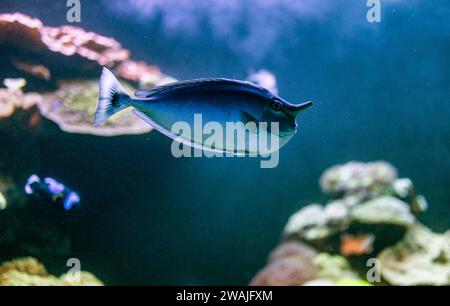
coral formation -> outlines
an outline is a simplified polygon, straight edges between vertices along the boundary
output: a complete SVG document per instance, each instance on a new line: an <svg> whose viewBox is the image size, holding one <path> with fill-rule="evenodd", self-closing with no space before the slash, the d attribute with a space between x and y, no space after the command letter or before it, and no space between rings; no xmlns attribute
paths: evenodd
<svg viewBox="0 0 450 306"><path fill-rule="evenodd" d="M313 279L316 273L316 268L313 262L316 252L311 248L303 244L296 242L287 242L282 244L273 251L269 257L269 262L266 267L261 270L253 279L250 283L250 285L257 286L268 286L272 285L285 286L299 286Z"/></svg>
<svg viewBox="0 0 450 306"><path fill-rule="evenodd" d="M351 162L344 165L338 165L326 170L320 179L320 186L323 192L333 197L326 205L310 204L292 215L285 226L282 251L288 243L301 243L303 251L297 248L296 258L303 258L306 249L314 248L319 254L312 258L313 269L305 270L305 260L300 264L292 260L280 263L271 259L266 267L257 276L251 283L277 285L293 284L314 285L371 285L366 281L359 278L368 274L368 260L377 258L381 264L379 279L393 285L450 285L450 231L443 235L433 233L417 221L416 215L426 210L428 205L425 197L416 194L412 181L406 178L398 179L396 168L385 162L377 162L367 163ZM311 252L308 250L308 258L311 259ZM311 271L316 271L312 276Z"/></svg>
<svg viewBox="0 0 450 306"><path fill-rule="evenodd" d="M381 196L381 197L362 203L350 210L350 218L355 221L368 224L392 224L406 227L414 223L415 219L414 215L411 212L410 206L406 203L392 196Z"/></svg>
<svg viewBox="0 0 450 306"><path fill-rule="evenodd" d="M29 111L35 108L46 118L56 123L63 131L71 133L89 134L100 136L109 136L139 134L150 132L152 127L138 119L129 111L125 111L115 115L100 127L94 128L92 123L92 119L97 106L98 96L98 85L97 81L91 80L72 80L70 81L61 81L59 89L53 92L44 94L32 93L24 93L18 86L10 85L15 89L0 89L0 119L11 117L18 109ZM25 125L33 125L32 121L34 117L30 115L30 121ZM131 85L127 87L131 92L135 90L131 86Z"/></svg>
<svg viewBox="0 0 450 306"><path fill-rule="evenodd" d="M147 124L135 117L130 110L116 114L100 127L93 127L92 120L97 106L98 96L98 82L93 80L73 80L71 81L62 81L58 90L52 93L44 95L44 99L39 103L39 108L43 116L57 124L61 130L71 133L75 133L88 134L100 136L109 136L133 134L142 134L151 131L151 127ZM130 85L127 89L134 91Z"/></svg>
<svg viewBox="0 0 450 306"><path fill-rule="evenodd" d="M30 257L25 257L7 262L0 265L0 275L14 271L31 275L44 276L49 275L44 265L39 262L34 258Z"/></svg>
<svg viewBox="0 0 450 306"><path fill-rule="evenodd" d="M70 26L52 27L46 26L39 20L20 13L0 14L0 48L5 50L3 61L9 62L10 68L19 70L29 75L36 76L39 71L43 72L45 67L45 74L39 73L38 77L48 81L50 78L58 80L62 77L75 77L82 73L89 76L97 75L100 71L102 65L117 69L118 76L130 81L138 83L144 78L154 84L159 83L167 78L157 67L142 62L131 60L129 50L123 48L119 42L112 38L103 36L96 33L86 31L80 27ZM35 67L40 67L38 71ZM61 67L66 68L61 71Z"/></svg>
<svg viewBox="0 0 450 306"><path fill-rule="evenodd" d="M444 234L437 234L432 232L422 225L416 224L410 228L402 241L395 245L387 248L379 254L378 258L381 264L382 275L390 284L406 286L417 285L438 285L436 286L450 285L450 231Z"/></svg>
<svg viewBox="0 0 450 306"><path fill-rule="evenodd" d="M97 77L103 65L116 70L118 76L130 81L135 85L150 87L175 81L174 79L162 74L158 67L130 59L129 52L113 39L72 26L50 27L43 25L41 21L19 13L13 14L0 14L0 48L4 55L2 59L4 63L2 72L16 75L18 70L26 75L32 89L38 89L41 94L31 93L24 94L22 90L23 84L18 80L6 79L5 84L9 89L0 89L0 119L11 117L17 109L27 109L36 104L43 116L54 122L64 131L71 133L90 134L100 136L110 136L147 133L151 130L150 126L138 119L128 111L116 115L104 125L94 129L92 125L92 119L98 102L98 79L90 80L89 77ZM39 83L36 86L36 78L47 81L51 80L51 85ZM134 92L134 88L129 85L129 93ZM30 120L39 121L37 115ZM77 79L81 73L84 79ZM20 58L26 56L26 61Z"/></svg>
<svg viewBox="0 0 450 306"><path fill-rule="evenodd" d="M40 169L39 154L35 154L38 147L39 135L50 135L57 125L62 131L102 136L110 136L147 133L151 130L150 126L138 119L129 111L122 112L113 117L100 127L93 129L92 119L98 102L98 78L103 65L116 71L118 76L130 82L127 91L133 93L137 86L153 86L171 82L175 80L163 74L158 67L130 59L130 52L122 47L116 40L72 26L51 27L44 25L40 20L21 14L0 14L0 45L1 59L0 79L5 87L0 89L0 167L0 261L25 255L42 258L51 263L69 257L71 250L71 241L62 228L49 221L48 217L53 216L53 212L42 211L38 199L29 206L31 200L25 197L23 193L24 180L33 172ZM58 277L49 275L43 266L33 259L30 258L6 263L0 267L0 285L70 285L101 284L95 277L87 272L81 272L79 281L74 275L68 274Z"/></svg>
<svg viewBox="0 0 450 306"><path fill-rule="evenodd" d="M36 93L23 93L21 89L14 89L16 90L8 89L4 89L0 88L0 119L9 117L14 114L15 110L18 109L30 110L34 106L38 104L42 101L41 95Z"/></svg>
<svg viewBox="0 0 450 306"><path fill-rule="evenodd" d="M129 58L129 51L125 49L114 39L102 36L95 33L85 31L81 28L72 26L52 27L44 26L41 21L19 13L12 14L0 14L0 46L6 46L15 50L19 50L23 53L27 52L37 54L42 58L48 58L50 52L54 63L60 64L66 59L63 57L71 57L71 63L80 65L79 69L91 69L96 66L101 65L112 66ZM28 58L32 55L28 54Z"/></svg>
<svg viewBox="0 0 450 306"><path fill-rule="evenodd" d="M153 85L159 82L161 73L159 67L147 65L145 62L140 61L126 60L119 64L117 68L117 74L124 79L138 83L140 82L142 78L146 79L153 78Z"/></svg>
<svg viewBox="0 0 450 306"><path fill-rule="evenodd" d="M388 225L405 229L415 222L414 205L417 201L425 201L423 196L416 196L411 180L405 179L397 179L396 168L385 162L375 162L366 164L353 162L343 165L334 166L324 172L320 179L320 186L323 191L335 197L327 205L312 204L305 207L290 217L283 234L287 237L296 237L302 240L316 245L336 235L342 234L356 227L375 225Z"/></svg>
<svg viewBox="0 0 450 306"><path fill-rule="evenodd" d="M393 166L385 162L375 162L369 163L351 162L344 165L339 165L331 167L324 172L320 179L320 185L323 192L332 195L345 195L359 193L369 193L372 191L378 193L384 188L392 184L397 177L397 172Z"/></svg>
<svg viewBox="0 0 450 306"><path fill-rule="evenodd" d="M318 270L315 277L319 279L327 279L336 282L343 278L352 279L357 279L358 277L356 273L352 269L350 264L344 257L335 255L334 256L326 253L319 253L314 259L314 263Z"/></svg>
<svg viewBox="0 0 450 306"><path fill-rule="evenodd" d="M0 265L0 286L101 286L104 284L91 273L82 271L78 274L68 273L58 277L49 274L43 264L31 257L21 258L6 262Z"/></svg>

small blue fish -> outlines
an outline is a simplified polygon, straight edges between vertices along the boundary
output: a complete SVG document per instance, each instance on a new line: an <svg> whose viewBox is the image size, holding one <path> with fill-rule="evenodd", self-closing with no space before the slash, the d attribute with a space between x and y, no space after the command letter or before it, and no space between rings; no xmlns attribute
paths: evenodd
<svg viewBox="0 0 450 306"><path fill-rule="evenodd" d="M24 189L26 194L35 196L36 197L50 202L54 204L58 207L62 207L64 210L68 211L74 206L78 205L80 201L80 198L78 194L70 188L52 178L46 178L42 181L37 175L31 175L27 181Z"/></svg>
<svg viewBox="0 0 450 306"><path fill-rule="evenodd" d="M227 123L255 123L256 129L246 131L248 139L256 139L262 132L267 132L268 137L276 136L279 140L279 149L293 137L297 131L296 117L301 112L312 106L314 102L308 102L296 105L289 103L278 96L261 87L249 82L221 78L213 79L201 79L178 82L143 90L136 91L134 99L130 97L109 69L104 68L100 80L99 101L94 120L95 127L102 123L114 114L131 106L135 115L163 134L182 143L201 150L228 153L235 155L256 154L266 154L270 151L261 152L261 146L249 148L248 144L241 146L235 142L211 146L207 140L210 135L188 135L174 132L172 128L176 122L186 122L192 127L195 123L195 114L201 114L203 122L216 122L225 127ZM271 130L272 123L278 123L278 131ZM267 123L267 131L262 131L261 126L266 126L260 123Z"/></svg>

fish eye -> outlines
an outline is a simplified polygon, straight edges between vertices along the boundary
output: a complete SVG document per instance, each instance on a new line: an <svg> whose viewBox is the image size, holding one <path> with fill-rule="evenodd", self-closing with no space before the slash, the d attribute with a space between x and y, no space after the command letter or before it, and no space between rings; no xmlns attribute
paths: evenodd
<svg viewBox="0 0 450 306"><path fill-rule="evenodd" d="M276 101L272 102L271 106L274 111L277 112L281 111L282 107L282 104L280 102Z"/></svg>

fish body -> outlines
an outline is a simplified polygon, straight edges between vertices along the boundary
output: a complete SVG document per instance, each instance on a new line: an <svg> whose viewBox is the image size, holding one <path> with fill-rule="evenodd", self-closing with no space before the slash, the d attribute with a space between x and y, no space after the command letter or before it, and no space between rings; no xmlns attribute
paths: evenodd
<svg viewBox="0 0 450 306"><path fill-rule="evenodd" d="M341 237L340 253L346 257L354 255L358 255L369 254L373 251L373 246L375 239L374 235L369 234L365 235L357 235L353 236L353 235L346 234Z"/></svg>
<svg viewBox="0 0 450 306"><path fill-rule="evenodd" d="M74 191L70 188L52 178L46 178L42 181L37 175L33 175L29 177L24 188L26 194L53 203L57 207L62 208L67 211L73 207L79 205L80 199L79 195Z"/></svg>
<svg viewBox="0 0 450 306"><path fill-rule="evenodd" d="M249 82L227 79L201 79L174 83L149 89L139 90L135 93L136 98L132 98L128 95L115 77L108 69L104 68L100 82L99 104L94 120L94 125L99 125L115 113L131 106L135 114L157 130L169 137L193 147L238 155L252 153L268 153L269 149L264 152L259 152L260 148L249 145L264 133L269 137L278 137L280 147L289 141L295 134L297 130L296 116L300 112L311 106L313 102L308 102L298 105L291 104L265 89ZM239 140L228 136L223 143L212 146L207 143L210 135L202 133L193 133L193 135L184 135L173 131L174 124L182 122L191 127L196 126L196 120L200 117L203 124L214 123L225 128L232 123L250 124L246 130L245 145L239 144ZM278 123L278 131L271 128L271 123ZM267 123L267 129L261 129L262 123Z"/></svg>

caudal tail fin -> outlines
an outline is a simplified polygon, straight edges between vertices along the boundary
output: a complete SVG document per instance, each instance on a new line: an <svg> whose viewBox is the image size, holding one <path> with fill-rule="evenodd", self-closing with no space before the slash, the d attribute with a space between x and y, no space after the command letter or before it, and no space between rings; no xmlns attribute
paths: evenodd
<svg viewBox="0 0 450 306"><path fill-rule="evenodd" d="M101 124L114 114L128 107L126 103L129 97L125 90L111 71L104 66L100 80L99 87L99 100L97 109L94 118L94 126L97 126Z"/></svg>

